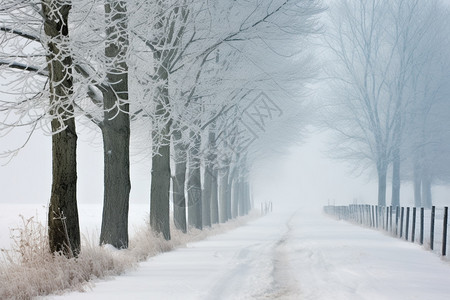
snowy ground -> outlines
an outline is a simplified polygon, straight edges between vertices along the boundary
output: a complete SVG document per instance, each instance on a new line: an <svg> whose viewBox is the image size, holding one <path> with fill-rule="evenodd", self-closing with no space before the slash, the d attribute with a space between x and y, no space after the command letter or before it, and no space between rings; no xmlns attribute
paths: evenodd
<svg viewBox="0 0 450 300"><path fill-rule="evenodd" d="M206 240L190 244L186 247L154 257L140 265L138 269L108 280L95 282L95 286L87 292L46 297L42 299L246 299L424 299L450 299L450 263L420 246L392 238L380 232L360 227L322 215L320 210L292 209L287 211L273 213L227 233L211 237Z"/></svg>

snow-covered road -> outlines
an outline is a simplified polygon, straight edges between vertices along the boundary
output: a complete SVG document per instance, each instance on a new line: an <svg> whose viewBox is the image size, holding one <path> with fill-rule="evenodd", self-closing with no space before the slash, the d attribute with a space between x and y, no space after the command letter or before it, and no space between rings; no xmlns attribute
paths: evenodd
<svg viewBox="0 0 450 300"><path fill-rule="evenodd" d="M92 291L46 297L45 299L221 299L405 299L450 299L450 263L416 245L394 239L379 232L328 218L316 210L292 209L282 212L275 212L225 234L214 236L168 253L161 254L141 264L138 269L109 280L96 282Z"/></svg>

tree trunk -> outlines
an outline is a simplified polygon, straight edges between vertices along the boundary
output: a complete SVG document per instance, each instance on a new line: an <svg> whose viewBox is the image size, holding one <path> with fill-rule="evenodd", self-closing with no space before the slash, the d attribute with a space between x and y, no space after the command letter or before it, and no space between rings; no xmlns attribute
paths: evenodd
<svg viewBox="0 0 450 300"><path fill-rule="evenodd" d="M211 204L212 200L213 172L213 168L211 163L210 162L206 162L206 164L204 174L204 188L202 194L202 220L203 226L211 227L211 215L212 209Z"/></svg>
<svg viewBox="0 0 450 300"><path fill-rule="evenodd" d="M228 188L229 166L228 166L221 168L220 173L219 195L219 206L220 204L219 213L219 219L220 223L224 223L229 219L228 216L228 193L229 195Z"/></svg>
<svg viewBox="0 0 450 300"><path fill-rule="evenodd" d="M53 118L51 122L52 134L52 185L48 216L48 223L49 245L52 252L61 251L67 256L78 256L80 249L80 236L76 193L77 183L76 156L77 138L75 122L73 115L74 109L70 98L73 92L72 58L69 52L69 35L68 18L71 6L67 4L62 4L58 1L50 0L43 0L42 5L44 24L44 31L48 40L46 45L48 53L46 58L49 72L49 83L51 114Z"/></svg>
<svg viewBox="0 0 450 300"><path fill-rule="evenodd" d="M431 183L431 179L429 175L425 172L423 175L422 180L422 198L423 204L422 202L423 207L430 209L432 206L432 200Z"/></svg>
<svg viewBox="0 0 450 300"><path fill-rule="evenodd" d="M235 176L234 180L233 178L232 189L232 218L236 218L239 214L239 204L242 199L241 199L240 195L241 183L240 179L236 178L239 176Z"/></svg>
<svg viewBox="0 0 450 300"><path fill-rule="evenodd" d="M381 167L380 164L377 168L378 176L378 205L381 206L386 206L386 187L387 167L383 165Z"/></svg>
<svg viewBox="0 0 450 300"><path fill-rule="evenodd" d="M102 222L100 238L100 244L110 244L119 249L128 247L128 227L129 195L131 188L129 155L130 133L129 103L128 94L128 67L126 61L126 54L128 46L126 4L123 0L105 3L105 16L108 25L106 29L107 39L105 47L105 55L107 59L107 69L106 77L110 88L103 90L104 114L104 119L101 125L103 139L104 159L104 198Z"/></svg>
<svg viewBox="0 0 450 300"><path fill-rule="evenodd" d="M219 222L219 207L218 186L218 176L219 176L217 168L213 167L212 169L211 182L211 206L210 204L211 210L211 223L214 224L218 224Z"/></svg>
<svg viewBox="0 0 450 300"><path fill-rule="evenodd" d="M242 179L239 185L239 205L238 212L239 216L241 216L245 215L246 196L246 190L245 192L246 186L246 185L244 181Z"/></svg>
<svg viewBox="0 0 450 300"><path fill-rule="evenodd" d="M420 207L422 206L421 189L421 182L422 184L421 175L421 170L420 166L416 161L414 164L414 202L416 207Z"/></svg>
<svg viewBox="0 0 450 300"><path fill-rule="evenodd" d="M226 191L226 204L227 218L228 220L232 219L232 187L230 178L228 178L228 180L226 183L227 186Z"/></svg>
<svg viewBox="0 0 450 300"><path fill-rule="evenodd" d="M130 136L128 115L120 112L114 119L110 120L106 118L102 129L104 148L104 199L100 244L110 244L119 249L128 247L128 226L129 196L131 188L129 168L129 146Z"/></svg>
<svg viewBox="0 0 450 300"><path fill-rule="evenodd" d="M394 207L400 206L400 189L401 185L400 178L400 164L401 166L400 157L400 151L397 147L394 151L393 160L393 166L392 171L393 169L392 184L392 194L391 205Z"/></svg>
<svg viewBox="0 0 450 300"><path fill-rule="evenodd" d="M245 203L244 208L244 214L247 215L250 211L252 207L251 198L250 190L250 186L248 182L245 182L245 186L244 191L245 191L244 202Z"/></svg>
<svg viewBox="0 0 450 300"><path fill-rule="evenodd" d="M154 101L156 102L155 118L153 123L152 138L153 147L152 162L151 187L150 222L152 229L157 233L162 233L166 240L170 240L170 169L170 132L171 122L169 112L170 103L169 98L168 80L169 76L169 63L167 54L163 51L154 51L154 56L156 67L156 77L161 81L158 85Z"/></svg>
<svg viewBox="0 0 450 300"><path fill-rule="evenodd" d="M198 229L202 229L202 193L201 180L200 159L199 154L201 142L200 135L192 132L190 134L191 141L193 141L193 146L190 147L189 154L189 174L187 187L188 201L188 217L189 225L194 227Z"/></svg>
<svg viewBox="0 0 450 300"><path fill-rule="evenodd" d="M219 223L219 214L218 191L218 171L215 165L217 159L216 138L215 130L216 126L215 122L212 122L209 127L208 142L208 154L206 158L205 177L205 189L206 193L205 198L207 198L205 201L205 206L208 205L210 206L210 214L209 212L210 220L210 224L215 224Z"/></svg>
<svg viewBox="0 0 450 300"><path fill-rule="evenodd" d="M49 235L49 244L52 252L61 251L67 256L78 256L80 249L80 234L76 194L77 184L76 157L76 152L77 136L75 130L75 120L71 118L65 122L66 129L52 136L52 163L53 177L51 194L48 217ZM52 120L52 129L54 132L60 128L59 120Z"/></svg>
<svg viewBox="0 0 450 300"><path fill-rule="evenodd" d="M175 174L173 180L173 192L174 214L174 221L176 228L180 230L185 233L187 232L186 215L185 183L186 179L186 165L187 155L186 151L187 147L186 145L180 142L182 133L178 130L174 130L173 135L172 133L173 140L175 160Z"/></svg>
<svg viewBox="0 0 450 300"><path fill-rule="evenodd" d="M170 144L159 146L152 158L151 190L150 224L153 230L157 233L162 233L165 239L170 241L170 205L169 207L170 199ZM157 138L154 134L152 139L157 140ZM168 125L166 125L167 136L168 134Z"/></svg>

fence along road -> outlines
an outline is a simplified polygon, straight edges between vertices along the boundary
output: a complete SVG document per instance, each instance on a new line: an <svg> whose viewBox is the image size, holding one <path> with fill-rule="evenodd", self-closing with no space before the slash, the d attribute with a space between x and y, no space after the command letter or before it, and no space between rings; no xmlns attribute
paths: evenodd
<svg viewBox="0 0 450 300"><path fill-rule="evenodd" d="M443 256L447 256L448 242L448 207L437 208L433 205L431 209L427 210L422 207L418 208L414 207L402 207L382 206L363 204L354 204L346 206L338 206L332 205L324 206L324 212L335 217L340 220L344 220L385 231L395 237L423 245L430 250Z"/></svg>

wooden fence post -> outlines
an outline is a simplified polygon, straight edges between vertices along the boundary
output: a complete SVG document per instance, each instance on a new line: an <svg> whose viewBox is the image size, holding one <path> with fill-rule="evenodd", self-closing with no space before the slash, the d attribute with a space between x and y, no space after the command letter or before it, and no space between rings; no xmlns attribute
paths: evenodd
<svg viewBox="0 0 450 300"><path fill-rule="evenodd" d="M373 221L371 225L373 226L371 227L376 227L376 219L375 210L375 206L372 205L371 208L372 219Z"/></svg>
<svg viewBox="0 0 450 300"><path fill-rule="evenodd" d="M370 216L369 209L370 209L368 205L364 205L363 208L364 214L363 212L364 218L364 225L370 225Z"/></svg>
<svg viewBox="0 0 450 300"><path fill-rule="evenodd" d="M365 221L365 206L363 205L361 205L361 224L364 225Z"/></svg>
<svg viewBox="0 0 450 300"><path fill-rule="evenodd" d="M403 228L404 212L404 207L401 207L401 216L400 225L401 223L400 228L400 238L402 238L403 234Z"/></svg>
<svg viewBox="0 0 450 300"><path fill-rule="evenodd" d="M423 245L424 233L424 207L421 207L421 211L420 224L420 244Z"/></svg>
<svg viewBox="0 0 450 300"><path fill-rule="evenodd" d="M360 214L359 205L357 205L356 207L355 205L356 220L357 223L360 223Z"/></svg>
<svg viewBox="0 0 450 300"><path fill-rule="evenodd" d="M374 206L375 214L374 222L375 221L374 227L377 228L378 228L379 211L379 209L378 204L377 206Z"/></svg>
<svg viewBox="0 0 450 300"><path fill-rule="evenodd" d="M416 207L413 207L412 226L412 233L411 237L413 244L415 240L415 235L416 219Z"/></svg>
<svg viewBox="0 0 450 300"><path fill-rule="evenodd" d="M435 206L432 206L431 213L431 218L430 235L430 249L433 250L434 250L434 237L435 213Z"/></svg>
<svg viewBox="0 0 450 300"><path fill-rule="evenodd" d="M405 240L408 241L409 233L409 223L410 211L410 207L407 207L406 210L407 210L406 213L406 219L405 236Z"/></svg>
<svg viewBox="0 0 450 300"><path fill-rule="evenodd" d="M390 225L391 233L393 233L393 219L392 221L393 216L392 218L393 212L393 206L390 206Z"/></svg>
<svg viewBox="0 0 450 300"><path fill-rule="evenodd" d="M358 219L357 219L359 224L363 223L361 221L362 218L361 217L361 205L357 205L357 211Z"/></svg>
<svg viewBox="0 0 450 300"><path fill-rule="evenodd" d="M365 205L361 205L361 224L364 225L366 221L365 210Z"/></svg>
<svg viewBox="0 0 450 300"><path fill-rule="evenodd" d="M444 207L444 214L443 227L443 231L442 248L442 255L445 256L446 256L447 237L447 233L448 215L448 207Z"/></svg>
<svg viewBox="0 0 450 300"><path fill-rule="evenodd" d="M390 207L386 207L386 231L389 231L389 217Z"/></svg>
<svg viewBox="0 0 450 300"><path fill-rule="evenodd" d="M396 210L396 218L395 231L395 235L398 236L398 228L399 212L399 208L397 205Z"/></svg>

